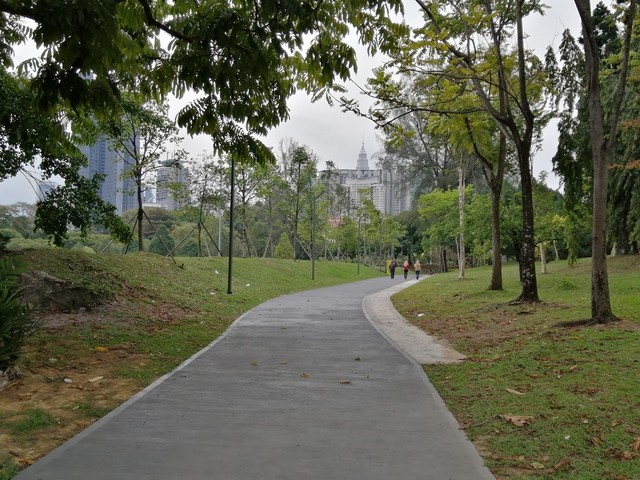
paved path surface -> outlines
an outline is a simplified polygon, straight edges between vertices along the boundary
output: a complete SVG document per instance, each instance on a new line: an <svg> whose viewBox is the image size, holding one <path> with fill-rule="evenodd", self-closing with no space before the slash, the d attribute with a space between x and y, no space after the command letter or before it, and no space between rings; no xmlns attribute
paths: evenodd
<svg viewBox="0 0 640 480"><path fill-rule="evenodd" d="M493 478L474 448L461 431L415 360L399 350L374 325L385 321L385 307L362 312L365 296L384 297L392 281L394 290L415 282L382 278L285 296L266 302L238 319L221 338L173 371L15 477L16 480L38 479L45 480L211 480L287 479L296 480L417 480L476 480Z"/></svg>

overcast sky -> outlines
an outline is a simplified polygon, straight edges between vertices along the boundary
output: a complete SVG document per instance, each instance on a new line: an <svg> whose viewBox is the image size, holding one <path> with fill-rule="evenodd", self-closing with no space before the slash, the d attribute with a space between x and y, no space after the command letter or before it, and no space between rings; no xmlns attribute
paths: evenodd
<svg viewBox="0 0 640 480"><path fill-rule="evenodd" d="M355 168L358 155L363 143L370 160L370 169L375 167L374 154L382 149L377 133L372 123L351 113L343 113L338 106L331 107L323 100L312 103L305 93L298 93L289 100L290 120L272 131L263 141L277 152L279 142L283 139L291 139L310 148L320 159L319 167L324 168L325 162L331 160L340 168ZM562 32L569 27L577 37L579 26L579 19L573 0L554 0L545 15L528 18L525 26L529 46L538 50L538 55L542 56L547 45L558 46ZM33 203L36 198L34 190L22 176L0 183L0 204L9 204L21 201ZM542 170L552 173L551 159L555 153L557 142L557 131L554 123L544 131L543 149L535 154L533 163L536 176ZM368 58L364 49L358 48L358 73L353 79L358 83L364 85L368 76L381 60ZM203 136L192 138L186 136L183 146L194 157L212 149L210 140ZM421 18L419 8L413 0L405 0L406 19L410 25L419 25ZM559 188L559 181L552 174L547 181L550 187ZM180 107L179 101L173 104L171 113L176 113Z"/></svg>

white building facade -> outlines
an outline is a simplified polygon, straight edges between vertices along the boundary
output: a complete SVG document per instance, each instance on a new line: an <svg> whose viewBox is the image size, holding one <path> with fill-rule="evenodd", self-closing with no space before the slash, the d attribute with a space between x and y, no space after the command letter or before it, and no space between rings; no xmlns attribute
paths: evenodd
<svg viewBox="0 0 640 480"><path fill-rule="evenodd" d="M410 209L411 205L411 193L409 184L394 179L392 171L385 169L370 169L369 160L363 143L358 156L355 169L338 169L338 182L347 189L352 207L357 208L362 204L362 199L366 197L372 201L374 205L381 213L394 215Z"/></svg>

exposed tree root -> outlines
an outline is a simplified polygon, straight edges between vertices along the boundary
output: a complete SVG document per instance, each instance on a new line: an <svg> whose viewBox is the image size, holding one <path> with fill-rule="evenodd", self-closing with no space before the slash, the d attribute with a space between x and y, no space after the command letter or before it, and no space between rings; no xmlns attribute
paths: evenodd
<svg viewBox="0 0 640 480"><path fill-rule="evenodd" d="M619 322L621 319L614 315L610 314L602 318L592 318L577 320L561 322L554 324L553 327L562 328L567 328L582 327L599 325L610 324L615 322Z"/></svg>

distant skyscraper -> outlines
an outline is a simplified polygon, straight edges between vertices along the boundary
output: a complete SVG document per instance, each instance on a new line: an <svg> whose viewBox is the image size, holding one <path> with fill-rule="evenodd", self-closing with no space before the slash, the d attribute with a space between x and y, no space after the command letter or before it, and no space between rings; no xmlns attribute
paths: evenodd
<svg viewBox="0 0 640 480"><path fill-rule="evenodd" d="M136 185L134 180L129 176L123 175L128 165L115 151L111 149L108 140L101 136L92 146L80 146L80 150L85 154L88 160L88 165L80 169L80 174L88 178L96 174L103 174L104 178L100 186L99 195L103 200L114 205L119 215L130 209L137 208ZM135 163L132 158L130 164Z"/></svg>
<svg viewBox="0 0 640 480"><path fill-rule="evenodd" d="M175 210L180 207L180 203L175 197L172 190L179 185L188 185L188 169L185 162L176 161L171 159L160 161L160 166L157 170L156 189L156 204L170 210Z"/></svg>

